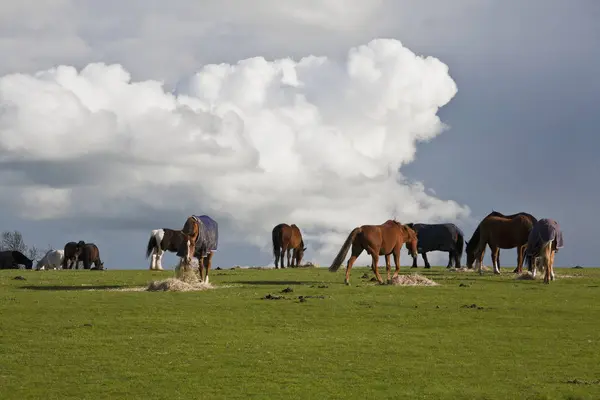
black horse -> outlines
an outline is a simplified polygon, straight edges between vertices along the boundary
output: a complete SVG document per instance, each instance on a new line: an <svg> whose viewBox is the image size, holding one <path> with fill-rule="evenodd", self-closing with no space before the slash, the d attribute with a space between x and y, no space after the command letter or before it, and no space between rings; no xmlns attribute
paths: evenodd
<svg viewBox="0 0 600 400"><path fill-rule="evenodd" d="M62 269L72 269L74 265L77 270L80 262L79 258L85 246L85 242L80 240L79 242L69 242L65 244L64 249L64 256L62 264Z"/></svg>
<svg viewBox="0 0 600 400"><path fill-rule="evenodd" d="M33 261L27 257L19 251L13 250L0 251L0 269L19 269L19 265L24 265L26 269L32 269Z"/></svg>
<svg viewBox="0 0 600 400"><path fill-rule="evenodd" d="M457 226L451 223L437 224L409 223L405 225L416 231L418 237L417 248L418 252L422 257L425 263L425 268L431 268L426 253L432 251L441 251L450 253L447 268L451 268L453 263L456 268L461 268L461 258L463 253L464 241L464 234ZM417 268L417 255L414 255L412 268Z"/></svg>

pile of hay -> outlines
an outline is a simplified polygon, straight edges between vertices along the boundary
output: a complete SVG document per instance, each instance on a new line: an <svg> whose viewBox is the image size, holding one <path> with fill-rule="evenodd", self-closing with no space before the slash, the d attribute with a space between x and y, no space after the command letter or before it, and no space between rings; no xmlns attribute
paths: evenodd
<svg viewBox="0 0 600 400"><path fill-rule="evenodd" d="M152 281L148 286L147 291L177 291L181 292L188 291L197 291L211 289L215 288L210 283L206 284L200 281L198 277L198 268L184 263L181 263L175 267L175 277L159 281Z"/></svg>
<svg viewBox="0 0 600 400"><path fill-rule="evenodd" d="M399 275L392 279L392 285L405 286L437 286L437 283L421 275L416 273L409 275Z"/></svg>
<svg viewBox="0 0 600 400"><path fill-rule="evenodd" d="M450 272L474 272L476 271L475 267L469 269L465 267L460 267L462 268L451 268L447 270ZM490 270L491 267L487 267L483 265L482 264L481 269L482 271L486 271Z"/></svg>

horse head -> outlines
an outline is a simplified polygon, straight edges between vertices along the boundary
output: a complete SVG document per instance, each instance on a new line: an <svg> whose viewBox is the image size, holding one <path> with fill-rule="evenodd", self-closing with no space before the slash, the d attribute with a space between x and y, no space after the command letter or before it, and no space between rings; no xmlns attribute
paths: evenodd
<svg viewBox="0 0 600 400"><path fill-rule="evenodd" d="M191 261L195 251L195 241L193 240L193 236L185 233L183 233L184 238L176 254L177 256L182 258L188 265Z"/></svg>

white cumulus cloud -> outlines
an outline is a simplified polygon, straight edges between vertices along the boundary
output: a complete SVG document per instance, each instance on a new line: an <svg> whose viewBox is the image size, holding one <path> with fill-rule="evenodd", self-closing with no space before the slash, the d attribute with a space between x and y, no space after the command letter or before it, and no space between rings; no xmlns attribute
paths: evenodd
<svg viewBox="0 0 600 400"><path fill-rule="evenodd" d="M297 223L305 234L310 249L307 258L328 264L351 228L363 224L379 224L394 216L401 221L453 221L468 217L469 207L431 196L420 183L406 182L398 168L414 159L417 142L431 140L446 129L436 114L458 92L445 64L435 58L417 56L395 39L378 39L349 50L346 60L340 63L324 57L308 56L299 60L251 58L232 64L205 65L196 73L180 81L174 92L167 92L158 80L135 81L121 65L90 64L79 71L67 65L32 74L13 74L0 77L0 184L11 187L11 194L0 194L0 200L25 218L90 220L118 230L128 224L144 228L160 215L176 216L170 227L179 229L189 213L207 213L228 228L225 243L248 241L268 251L271 228L279 222Z"/></svg>

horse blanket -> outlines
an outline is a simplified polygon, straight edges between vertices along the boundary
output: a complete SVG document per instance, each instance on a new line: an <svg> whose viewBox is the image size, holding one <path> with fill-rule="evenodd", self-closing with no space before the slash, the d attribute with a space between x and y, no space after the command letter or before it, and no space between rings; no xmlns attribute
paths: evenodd
<svg viewBox="0 0 600 400"><path fill-rule="evenodd" d="M195 252L194 256L199 258L204 257L210 252L216 251L218 247L218 224L210 217L206 215L197 216L193 214L193 218L198 222L199 233L196 241Z"/></svg>
<svg viewBox="0 0 600 400"><path fill-rule="evenodd" d="M455 225L451 223L437 224L425 224L419 223L412 225L412 228L417 234L418 241L417 248L418 253L424 253L432 251L439 251L452 252L456 250L457 243L459 236L464 237L463 232Z"/></svg>
<svg viewBox="0 0 600 400"><path fill-rule="evenodd" d="M553 240L552 249L557 251L564 246L563 236L558 223L554 220L545 218L537 221L534 225L529 235L526 253L531 256L539 256L543 244Z"/></svg>

